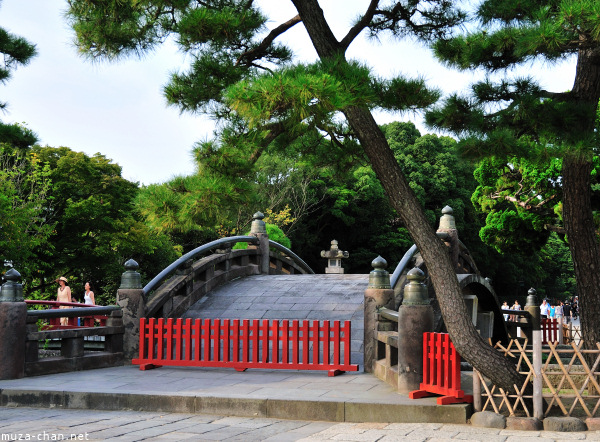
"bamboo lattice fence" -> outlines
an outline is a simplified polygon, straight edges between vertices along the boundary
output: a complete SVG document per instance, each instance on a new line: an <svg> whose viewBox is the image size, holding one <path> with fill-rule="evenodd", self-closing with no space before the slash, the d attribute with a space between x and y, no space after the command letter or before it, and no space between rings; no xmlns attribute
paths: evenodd
<svg viewBox="0 0 600 442"><path fill-rule="evenodd" d="M600 343L596 343L596 348L592 350L585 350L574 342L561 346L551 342L541 350L541 371L542 385L541 394L544 401L543 416L560 416L595 417L600 416L600 368ZM533 348L527 345L527 341L512 340L506 347L498 343L494 347L506 356L515 359L517 370L526 377L522 386L514 386L514 391L506 391L493 385L474 369L473 375L474 383L480 381L481 388L481 411L491 411L512 416L532 416L534 399L531 386L535 377Z"/></svg>

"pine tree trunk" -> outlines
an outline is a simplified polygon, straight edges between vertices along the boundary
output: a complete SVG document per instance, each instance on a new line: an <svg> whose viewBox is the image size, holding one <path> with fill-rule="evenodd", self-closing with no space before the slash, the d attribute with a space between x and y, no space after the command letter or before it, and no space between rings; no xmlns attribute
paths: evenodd
<svg viewBox="0 0 600 442"><path fill-rule="evenodd" d="M428 222L420 204L401 171L385 138L369 111L361 108L350 108L345 111L348 121L358 136L375 172L391 202L412 236L426 264L437 298L445 324L451 339L461 356L495 384L512 392L514 383L521 387L525 379L516 370L513 362L506 358L484 341L476 330L468 313L447 246L442 243Z"/></svg>
<svg viewBox="0 0 600 442"><path fill-rule="evenodd" d="M563 220L574 267L577 291L579 298L579 307L582 335L587 348L595 348L595 343L600 341L600 248L592 211L591 195L592 147L586 152L577 151L567 154L563 160L562 172L563 204ZM577 70L571 94L571 98L583 109L588 108L588 118L580 118L579 129L583 136L587 134L591 143L595 142L596 112L600 96L600 48L594 49L583 49L578 52Z"/></svg>
<svg viewBox="0 0 600 442"><path fill-rule="evenodd" d="M514 391L513 385L521 386L525 379L516 370L515 365L484 341L476 330L467 311L447 247L439 240L426 218L423 210L402 172L382 132L368 109L351 106L343 111L366 153L393 206L407 227L427 265L428 271L435 290L445 324L451 339L461 356L495 384L506 390ZM338 43L330 29L316 0L292 0L306 28L320 58L340 57L344 55Z"/></svg>
<svg viewBox="0 0 600 442"><path fill-rule="evenodd" d="M573 262L579 300L579 311L583 337L587 348L595 348L595 343L600 341L600 249L593 219L591 203L591 178L592 161L583 158L567 157L563 160L562 172L563 176L563 218Z"/></svg>

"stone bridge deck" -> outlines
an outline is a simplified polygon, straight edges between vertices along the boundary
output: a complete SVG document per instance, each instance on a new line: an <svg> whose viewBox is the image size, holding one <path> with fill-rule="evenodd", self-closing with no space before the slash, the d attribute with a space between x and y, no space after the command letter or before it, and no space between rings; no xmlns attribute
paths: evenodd
<svg viewBox="0 0 600 442"><path fill-rule="evenodd" d="M336 274L318 275L256 275L234 280L212 291L191 307L182 317L187 318L260 319L298 319L321 320L352 320L352 349L351 362L363 369L363 359L364 314L363 309L364 293L368 283L368 275L340 275Z"/></svg>

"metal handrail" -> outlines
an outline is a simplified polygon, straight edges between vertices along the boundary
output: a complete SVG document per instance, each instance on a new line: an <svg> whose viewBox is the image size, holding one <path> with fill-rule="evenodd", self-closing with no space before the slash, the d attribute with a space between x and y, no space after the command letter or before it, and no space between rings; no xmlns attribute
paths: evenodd
<svg viewBox="0 0 600 442"><path fill-rule="evenodd" d="M310 274L314 274L314 271L296 254L286 247L274 241L269 240L269 246L274 248L284 253L289 256L303 268L306 272Z"/></svg>
<svg viewBox="0 0 600 442"><path fill-rule="evenodd" d="M385 307L380 307L376 312L384 318L392 321L398 323L399 321L399 315L398 311L392 310Z"/></svg>
<svg viewBox="0 0 600 442"><path fill-rule="evenodd" d="M413 244L405 254L397 266L390 278L391 289L394 289L398 281L401 274L408 263L413 256L417 249L416 244Z"/></svg>
<svg viewBox="0 0 600 442"><path fill-rule="evenodd" d="M406 266L417 250L416 244L413 244L405 254L395 269L390 278L391 288L394 289L398 282L399 278ZM440 239L444 239L448 237L448 233L443 231L441 232L436 232L436 234Z"/></svg>
<svg viewBox="0 0 600 442"><path fill-rule="evenodd" d="M114 311L121 310L121 306L93 306L89 307L76 307L68 309L57 309L35 310L27 310L27 316L34 316L42 319L66 317L75 317L107 315Z"/></svg>
<svg viewBox="0 0 600 442"><path fill-rule="evenodd" d="M221 238L198 247L182 256L163 270L147 284L142 290L145 296L153 290L172 272L188 260L193 258L200 254L220 246L233 244L239 242L245 242L254 244L258 244L259 241L257 237L253 236L235 236L233 237Z"/></svg>

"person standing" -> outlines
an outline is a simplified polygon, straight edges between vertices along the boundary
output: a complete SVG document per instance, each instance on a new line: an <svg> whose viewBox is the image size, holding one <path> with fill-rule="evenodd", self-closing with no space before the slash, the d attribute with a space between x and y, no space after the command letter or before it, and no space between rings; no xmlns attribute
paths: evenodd
<svg viewBox="0 0 600 442"><path fill-rule="evenodd" d="M518 311L521 310L521 307L518 301L516 299L511 307L511 311L512 310ZM519 320L519 316L517 315L512 315L511 320L511 321L518 322Z"/></svg>
<svg viewBox="0 0 600 442"><path fill-rule="evenodd" d="M564 312L563 307L564 305L562 301L559 301L558 305L555 308L555 316L558 321L559 325L563 323L563 316Z"/></svg>
<svg viewBox="0 0 600 442"><path fill-rule="evenodd" d="M505 300L501 307L502 310L509 310L510 308ZM506 321L510 320L509 319L509 314L505 313L503 313L504 319Z"/></svg>
<svg viewBox="0 0 600 442"><path fill-rule="evenodd" d="M571 321L571 307L568 301L563 305L563 316L566 324L569 324Z"/></svg>
<svg viewBox="0 0 600 442"><path fill-rule="evenodd" d="M72 303L71 291L69 286L67 285L68 281L66 277L62 276L56 280L59 285L57 292L57 302L65 302ZM60 325L68 325L68 317L60 317ZM70 306L59 306L59 309L64 309L71 308Z"/></svg>
<svg viewBox="0 0 600 442"><path fill-rule="evenodd" d="M540 314L541 318L545 318L544 319L548 317L550 307L547 302L545 298L540 306Z"/></svg>
<svg viewBox="0 0 600 442"><path fill-rule="evenodd" d="M84 304L89 305L96 305L95 302L94 292L91 290L91 286L89 282L86 282L84 288L85 288L84 299Z"/></svg>

